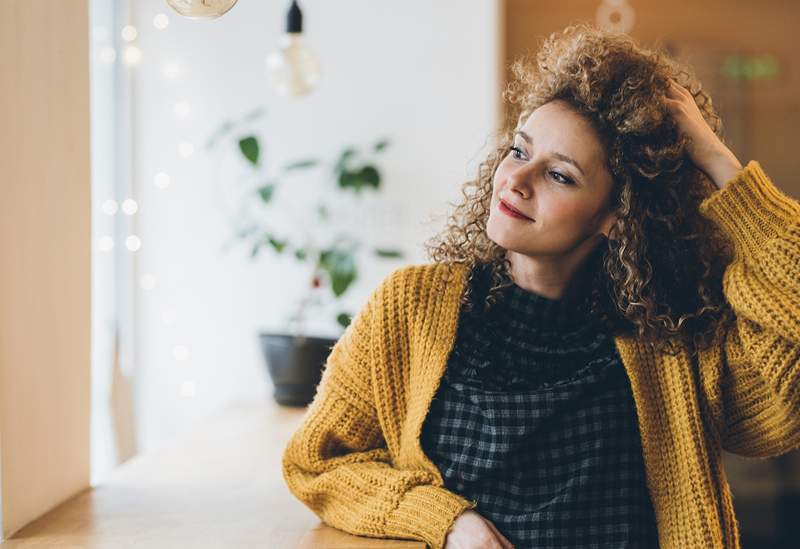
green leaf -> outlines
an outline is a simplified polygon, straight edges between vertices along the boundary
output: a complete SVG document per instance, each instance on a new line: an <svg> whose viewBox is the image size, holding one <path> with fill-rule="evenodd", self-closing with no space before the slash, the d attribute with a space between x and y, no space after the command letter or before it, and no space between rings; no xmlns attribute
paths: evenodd
<svg viewBox="0 0 800 549"><path fill-rule="evenodd" d="M373 165L366 165L357 171L343 170L339 175L338 183L340 187L344 189L351 188L357 193L361 191L363 187L372 187L376 189L379 187L381 179L378 171Z"/></svg>
<svg viewBox="0 0 800 549"><path fill-rule="evenodd" d="M341 296L348 288L356 278L357 274L353 255L350 250L330 249L324 251L320 254L319 267L328 273L331 280L331 287L336 297Z"/></svg>
<svg viewBox="0 0 800 549"><path fill-rule="evenodd" d="M375 253L378 257L387 258L399 258L403 257L403 252L398 250L384 249L374 249Z"/></svg>
<svg viewBox="0 0 800 549"><path fill-rule="evenodd" d="M389 144L388 140L384 139L384 140L379 141L374 145L374 149L376 152L380 152L384 150Z"/></svg>
<svg viewBox="0 0 800 549"><path fill-rule="evenodd" d="M258 188L257 191L261 199L265 203L269 203L274 193L275 185L271 183Z"/></svg>
<svg viewBox="0 0 800 549"><path fill-rule="evenodd" d="M261 243L262 242L259 241L255 242L251 250L250 254L251 258L255 258L258 254L261 247Z"/></svg>
<svg viewBox="0 0 800 549"><path fill-rule="evenodd" d="M338 180L339 188L346 189L350 187L354 187L358 191L359 179L357 173L346 170L342 170L339 174Z"/></svg>
<svg viewBox="0 0 800 549"><path fill-rule="evenodd" d="M329 250L324 250L320 253L319 260L319 267L327 271L329 270L330 258L333 252Z"/></svg>
<svg viewBox="0 0 800 549"><path fill-rule="evenodd" d="M296 161L286 165L283 169L285 172L299 169L303 169L311 167L318 165L320 161L317 159L305 159L307 160Z"/></svg>
<svg viewBox="0 0 800 549"><path fill-rule="evenodd" d="M337 322L344 328L347 328L350 323L351 323L352 319L352 315L342 312L344 313L339 313L336 318Z"/></svg>
<svg viewBox="0 0 800 549"><path fill-rule="evenodd" d="M260 151L259 140L254 136L249 136L239 140L239 148L244 157L254 166L258 165Z"/></svg>
<svg viewBox="0 0 800 549"><path fill-rule="evenodd" d="M282 252L288 243L289 242L285 240L281 241L269 235L267 238L268 243L274 248L277 253L282 253Z"/></svg>
<svg viewBox="0 0 800 549"><path fill-rule="evenodd" d="M317 210L319 216L321 220L326 220L328 219L330 214L329 214L328 210L324 204L319 204Z"/></svg>
<svg viewBox="0 0 800 549"><path fill-rule="evenodd" d="M335 271L332 280L332 289L336 297L339 297L345 293L356 277L355 269L353 267L352 271L340 270Z"/></svg>
<svg viewBox="0 0 800 549"><path fill-rule="evenodd" d="M305 249L299 248L294 251L294 254L295 258L301 261L305 260L307 257L307 253Z"/></svg>
<svg viewBox="0 0 800 549"><path fill-rule="evenodd" d="M380 184L381 179L380 175L378 171L374 166L370 165L365 165L361 170L359 175L364 185L368 185L374 187L372 188L378 189Z"/></svg>

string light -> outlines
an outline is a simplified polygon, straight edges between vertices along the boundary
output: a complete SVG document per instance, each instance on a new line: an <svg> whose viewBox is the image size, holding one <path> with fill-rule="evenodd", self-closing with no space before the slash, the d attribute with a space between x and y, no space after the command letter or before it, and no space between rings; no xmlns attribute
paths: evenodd
<svg viewBox="0 0 800 549"><path fill-rule="evenodd" d="M169 186L171 181L169 175L164 172L157 172L154 177L154 185L159 189L165 189Z"/></svg>
<svg viewBox="0 0 800 549"><path fill-rule="evenodd" d="M126 25L121 32L121 36L124 41L129 42L133 42L137 38L138 32L136 28L132 25Z"/></svg>
<svg viewBox="0 0 800 549"><path fill-rule="evenodd" d="M106 215L112 216L116 214L118 210L118 205L117 201L112 199L108 199L102 204L101 209Z"/></svg>
<svg viewBox="0 0 800 549"><path fill-rule="evenodd" d="M127 46L124 51L124 56L125 62L129 65L138 65L141 61L142 57L142 53L140 49L136 46Z"/></svg>
<svg viewBox="0 0 800 549"><path fill-rule="evenodd" d="M159 13L153 17L153 23L154 27L158 30L163 30L167 28L169 24L169 19L167 15L163 13Z"/></svg>
<svg viewBox="0 0 800 549"><path fill-rule="evenodd" d="M138 251L141 246L141 239L135 235L131 235L126 238L126 248L131 251Z"/></svg>
<svg viewBox="0 0 800 549"><path fill-rule="evenodd" d="M122 206L122 210L125 214L130 215L134 215L138 210L138 205L136 201L130 198L123 201Z"/></svg>

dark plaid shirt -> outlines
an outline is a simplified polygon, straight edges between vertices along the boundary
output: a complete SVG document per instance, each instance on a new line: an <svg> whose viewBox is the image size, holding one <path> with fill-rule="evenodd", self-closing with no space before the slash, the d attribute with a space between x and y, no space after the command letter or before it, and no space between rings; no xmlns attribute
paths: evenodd
<svg viewBox="0 0 800 549"><path fill-rule="evenodd" d="M488 278L477 276L473 284L475 311L461 313L455 345L421 433L423 450L438 466L449 490L479 502L476 511L493 522L517 549L596 548L658 548L656 521L646 483L636 412L628 378L612 339L588 311L587 299L551 300L509 282L491 311L483 312L481 303Z"/></svg>

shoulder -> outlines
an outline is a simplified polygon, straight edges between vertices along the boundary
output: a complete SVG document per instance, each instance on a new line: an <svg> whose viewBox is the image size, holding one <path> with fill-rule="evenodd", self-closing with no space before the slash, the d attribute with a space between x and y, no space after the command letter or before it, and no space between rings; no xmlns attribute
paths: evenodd
<svg viewBox="0 0 800 549"><path fill-rule="evenodd" d="M447 286L462 283L468 273L468 268L462 263L419 263L398 267L385 277L374 291L369 300L371 307L386 311L397 306L407 312L418 310L437 296L442 294Z"/></svg>
<svg viewBox="0 0 800 549"><path fill-rule="evenodd" d="M405 294L409 293L413 295L437 291L447 284L456 283L467 274L467 267L460 263L419 263L402 266L397 268L384 278L377 290L389 291L395 294Z"/></svg>

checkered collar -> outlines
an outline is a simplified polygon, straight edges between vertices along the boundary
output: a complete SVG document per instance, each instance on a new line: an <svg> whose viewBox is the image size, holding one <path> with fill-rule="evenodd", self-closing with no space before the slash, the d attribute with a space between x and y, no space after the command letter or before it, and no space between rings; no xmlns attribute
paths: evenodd
<svg viewBox="0 0 800 549"><path fill-rule="evenodd" d="M523 288L506 276L498 287L496 302L487 314L493 319L509 321L543 331L571 331L585 327L594 317L590 311L591 297L591 288L584 284L574 284L566 296L556 299L551 299L531 290ZM488 290L490 277L488 267L484 265L473 279L475 300L482 301ZM475 310L481 310L480 306Z"/></svg>

